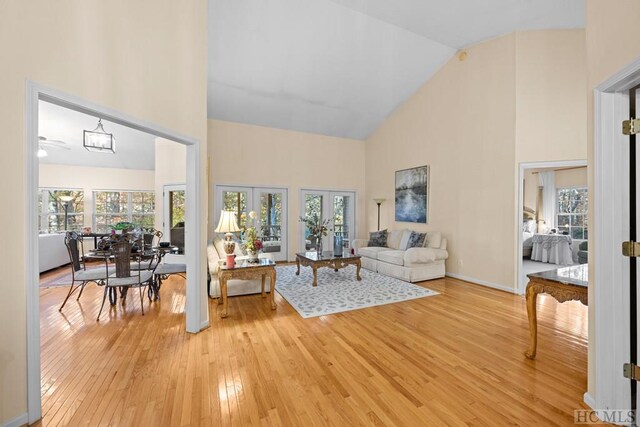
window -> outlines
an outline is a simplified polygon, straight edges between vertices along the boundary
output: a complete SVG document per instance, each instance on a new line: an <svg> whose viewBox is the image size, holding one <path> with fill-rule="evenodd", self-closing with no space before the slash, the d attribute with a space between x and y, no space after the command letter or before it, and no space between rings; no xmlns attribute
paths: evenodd
<svg viewBox="0 0 640 427"><path fill-rule="evenodd" d="M39 191L39 233L52 233L61 232L67 230L80 231L84 225L84 192L79 190L63 189L51 189L41 188ZM62 200L69 197L71 198L67 203ZM65 213L65 204L66 206L66 216Z"/></svg>
<svg viewBox="0 0 640 427"><path fill-rule="evenodd" d="M587 217L588 199L588 193L587 188L562 188L557 190L557 225L559 232L568 232L573 239L584 240L588 239L588 221Z"/></svg>
<svg viewBox="0 0 640 427"><path fill-rule="evenodd" d="M130 222L139 227L150 228L154 227L155 217L155 192L110 191L96 191L94 195L94 230L99 233L108 233L114 225L120 222Z"/></svg>

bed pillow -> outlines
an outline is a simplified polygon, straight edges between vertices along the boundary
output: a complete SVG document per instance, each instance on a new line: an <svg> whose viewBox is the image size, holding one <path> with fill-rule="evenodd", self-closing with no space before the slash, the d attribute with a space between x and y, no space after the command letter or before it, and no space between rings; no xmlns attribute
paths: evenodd
<svg viewBox="0 0 640 427"><path fill-rule="evenodd" d="M407 245L405 249L407 249L415 247L423 247L426 236L426 233L420 233L414 232L412 231L409 238Z"/></svg>
<svg viewBox="0 0 640 427"><path fill-rule="evenodd" d="M387 243L387 229L370 233L370 237L368 242L368 246L371 247L386 247Z"/></svg>

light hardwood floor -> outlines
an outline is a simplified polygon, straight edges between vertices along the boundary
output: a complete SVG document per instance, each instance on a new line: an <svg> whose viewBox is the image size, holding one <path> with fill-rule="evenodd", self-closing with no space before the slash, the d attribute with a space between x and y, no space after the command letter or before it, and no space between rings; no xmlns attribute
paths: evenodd
<svg viewBox="0 0 640 427"><path fill-rule="evenodd" d="M221 425L225 426L258 425L401 425L405 426L474 425L573 425L573 409L585 408L581 398L587 386L587 308L576 302L559 304L551 297L539 296L539 344L537 360L531 362L522 355L528 344L528 328L524 298L449 278L421 283L442 294L438 296L304 320L276 293L277 311L271 311L268 300L256 295L229 298L229 317L221 320L215 300L210 300L211 328L194 336L184 331L184 280L172 277L161 289L162 301L150 304L146 298L144 318L135 297L103 314L100 324L95 321L102 293L94 284L88 286L79 303L72 297L62 313L57 312L68 288L48 288L41 291L43 425L172 425Z"/></svg>

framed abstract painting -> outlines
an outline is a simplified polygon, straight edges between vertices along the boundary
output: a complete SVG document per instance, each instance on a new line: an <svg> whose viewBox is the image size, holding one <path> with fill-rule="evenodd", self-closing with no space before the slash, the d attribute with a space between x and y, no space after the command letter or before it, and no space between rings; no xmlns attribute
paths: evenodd
<svg viewBox="0 0 640 427"><path fill-rule="evenodd" d="M395 172L395 220L399 222L426 223L428 219L429 177L429 165L401 170Z"/></svg>

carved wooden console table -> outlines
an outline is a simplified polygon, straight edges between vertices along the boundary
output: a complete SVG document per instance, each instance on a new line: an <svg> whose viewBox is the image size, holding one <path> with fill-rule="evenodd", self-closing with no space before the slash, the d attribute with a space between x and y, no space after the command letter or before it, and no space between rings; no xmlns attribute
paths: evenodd
<svg viewBox="0 0 640 427"><path fill-rule="evenodd" d="M537 273L529 274L528 277L530 281L526 289L526 301L530 332L530 347L525 353L526 358L533 359L536 357L537 344L537 320L536 307L537 295L540 293L545 293L552 296L561 303L568 301L578 300L587 306L588 302L588 268L587 263L575 266Z"/></svg>
<svg viewBox="0 0 640 427"><path fill-rule="evenodd" d="M317 287L317 268L326 267L332 268L336 271L349 265L356 265L356 278L359 282L361 279L360 273L361 265L360 255L346 254L346 253L341 257L335 257L332 251L325 251L319 256L316 251L297 253L296 258L297 270L296 275L300 275L300 266L307 266L312 268L313 272L313 286Z"/></svg>
<svg viewBox="0 0 640 427"><path fill-rule="evenodd" d="M261 292L262 298L266 298L265 287L265 282L267 275L270 279L270 301L271 309L275 311L276 307L274 296L275 292L276 277L275 262L269 259L261 259L256 263L249 263L245 261L236 265L233 269L222 266L218 272L218 276L223 307L222 309L221 318L227 317L227 284L228 280L233 279L248 280L250 279L261 278Z"/></svg>

